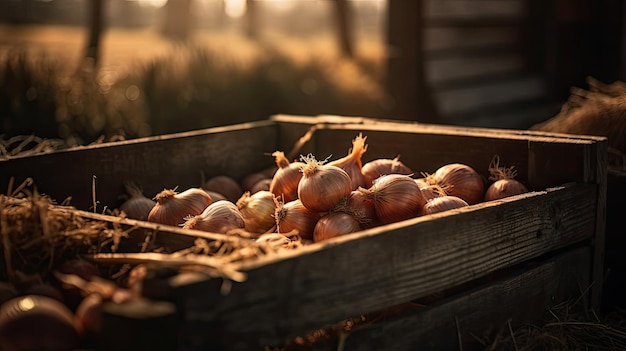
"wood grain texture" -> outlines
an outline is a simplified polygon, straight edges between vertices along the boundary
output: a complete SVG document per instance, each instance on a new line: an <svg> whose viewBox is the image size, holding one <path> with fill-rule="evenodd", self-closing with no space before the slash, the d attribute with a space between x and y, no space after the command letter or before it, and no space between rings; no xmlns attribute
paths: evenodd
<svg viewBox="0 0 626 351"><path fill-rule="evenodd" d="M481 205L377 228L323 243L312 245L286 255L242 263L241 268L248 276L246 282L232 285L228 295L222 295L215 280L178 289L178 303L182 305L189 323L215 321L219 326L216 332L232 349L248 349L266 344L280 343L301 333L356 315L377 310L424 296L476 279L496 270L512 266L554 250L586 240L594 233L596 187L591 185L572 186Z"/></svg>
<svg viewBox="0 0 626 351"><path fill-rule="evenodd" d="M101 212L105 207L115 208L121 204L121 197L124 193L123 182L130 181L137 183L148 197L152 197L165 188L176 188L183 190L201 185L202 172L207 178L214 175L227 174L238 179L248 172L256 171L271 165L272 159L265 154L275 150L277 139L277 129L269 120L215 128L84 147L28 157L17 157L0 162L0 185L5 186L13 176L17 184L28 177L32 177L39 191L49 195L59 202L71 196L71 204L82 210L89 210L93 207L92 186L93 176L96 176L96 198L99 203L97 212Z"/></svg>
<svg viewBox="0 0 626 351"><path fill-rule="evenodd" d="M513 329L527 324L542 325L546 320L547 310L561 303L577 301L589 283L589 262L591 258L590 246L573 250L535 265L530 265L498 282L467 291L427 307L383 322L378 325L371 325L358 329L347 335L344 350L376 351L381 350L409 351L418 349L429 350L482 350L486 348L476 340L475 336L485 337L487 333L494 333L503 328L508 330L506 321L510 320ZM457 326L459 331L460 341L457 335Z"/></svg>

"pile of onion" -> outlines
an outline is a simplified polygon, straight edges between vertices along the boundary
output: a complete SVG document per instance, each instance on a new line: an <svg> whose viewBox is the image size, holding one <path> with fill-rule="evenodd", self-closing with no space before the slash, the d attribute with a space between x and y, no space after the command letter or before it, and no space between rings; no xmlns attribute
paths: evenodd
<svg viewBox="0 0 626 351"><path fill-rule="evenodd" d="M517 173L513 166L507 168L499 165L499 156L495 155L491 162L488 170L490 174L489 180L494 182L486 189L484 200L487 201L495 200L528 192L527 187L522 183L514 178L516 177Z"/></svg>
<svg viewBox="0 0 626 351"><path fill-rule="evenodd" d="M476 172L475 169L468 165L460 163L453 163L444 165L439 168L432 174L425 177L426 182L431 185L437 185L445 190L445 194L459 197L471 205L483 201L485 190L484 180L481 175Z"/></svg>
<svg viewBox="0 0 626 351"><path fill-rule="evenodd" d="M243 190L237 181L233 178L229 176L223 175L217 175L207 180L202 186L203 189L209 192L217 193L222 195L228 200L234 203L243 194Z"/></svg>
<svg viewBox="0 0 626 351"><path fill-rule="evenodd" d="M299 182L302 177L301 169L305 164L299 161L291 162L288 160L282 151L276 151L271 155L275 157L275 162L278 168L274 174L270 183L269 190L271 192L277 197L282 198L283 202L288 202L298 198L298 194L297 194Z"/></svg>
<svg viewBox="0 0 626 351"><path fill-rule="evenodd" d="M352 188L351 190L355 190L359 187L363 187L367 186L362 170L362 156L367 151L366 138L360 133L352 142L352 147L346 156L342 158L329 162L327 165L339 167L347 173L351 180Z"/></svg>
<svg viewBox="0 0 626 351"><path fill-rule="evenodd" d="M313 241L317 242L355 232L360 231L362 228L359 219L348 213L340 211L333 212L323 215L317 222L314 228L313 235Z"/></svg>

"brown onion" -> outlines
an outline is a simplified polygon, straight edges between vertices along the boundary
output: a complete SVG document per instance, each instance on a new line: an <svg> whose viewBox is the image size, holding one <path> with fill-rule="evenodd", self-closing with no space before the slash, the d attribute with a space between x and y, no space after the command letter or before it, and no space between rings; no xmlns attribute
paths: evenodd
<svg viewBox="0 0 626 351"><path fill-rule="evenodd" d="M224 175L218 175L211 178L204 183L202 187L203 189L221 194L228 200L234 203L243 193L242 189L238 182L231 177Z"/></svg>
<svg viewBox="0 0 626 351"><path fill-rule="evenodd" d="M349 208L345 211L351 214L358 219L361 224L366 227L374 226L377 220L376 215L374 203L373 199L368 196L364 192L357 189L351 192L346 201L346 207Z"/></svg>
<svg viewBox="0 0 626 351"><path fill-rule="evenodd" d="M499 165L499 156L495 155L491 162L488 170L490 174L489 180L494 181L487 189L485 193L484 201L490 201L520 194L528 192L528 190L524 184L514 178L516 177L517 173L513 166L507 168Z"/></svg>
<svg viewBox="0 0 626 351"><path fill-rule="evenodd" d="M442 212L448 210L468 206L468 203L462 199L456 196L444 195L428 200L424 206L420 214L424 215Z"/></svg>
<svg viewBox="0 0 626 351"><path fill-rule="evenodd" d="M269 179L264 179L259 181L252 186L249 192L253 194L259 191L265 190L266 191L270 191L270 187L272 180L271 178L267 178Z"/></svg>
<svg viewBox="0 0 626 351"><path fill-rule="evenodd" d="M151 222L174 226L178 226L184 223L186 218L190 216L194 216L200 214L208 206L213 202L210 195L200 188L190 188L178 194L173 190L167 189L160 192L155 198L157 203L149 214L148 221Z"/></svg>
<svg viewBox="0 0 626 351"><path fill-rule="evenodd" d="M124 184L125 190L130 197L120 205L120 210L129 218L144 221L146 221L151 210L156 205L155 201L145 196L140 188L136 185L131 183Z"/></svg>
<svg viewBox="0 0 626 351"><path fill-rule="evenodd" d="M359 231L362 229L360 222L356 217L344 212L331 212L321 217L317 222L314 228L313 235L313 241L317 242L329 239L335 237Z"/></svg>
<svg viewBox="0 0 626 351"><path fill-rule="evenodd" d="M301 157L305 164L302 168L303 175L299 183L297 191L298 197L304 206L314 212L323 212L331 210L350 195L352 188L352 182L347 172L338 167L324 164L325 161L317 161L314 156L310 155Z"/></svg>
<svg viewBox="0 0 626 351"><path fill-rule="evenodd" d="M442 187L438 185L434 185L428 184L424 178L419 178L414 180L420 189L426 200L429 200L438 197L447 195Z"/></svg>
<svg viewBox="0 0 626 351"><path fill-rule="evenodd" d="M393 174L389 174L377 178L369 189L360 188L359 190L365 193L369 197L373 199L376 216L381 225L400 221L418 216L422 208L426 201L414 179L407 175Z"/></svg>
<svg viewBox="0 0 626 351"><path fill-rule="evenodd" d="M245 221L245 229L250 232L255 233L265 233L274 227L276 223L275 222L274 216L276 208L276 202L274 194L266 190L262 190L252 194L248 191L238 200L236 204Z"/></svg>
<svg viewBox="0 0 626 351"><path fill-rule="evenodd" d="M282 201L287 202L297 199L298 197L297 191L299 182L302 177L301 169L305 164L299 161L291 162L286 158L283 152L279 151L276 151L271 155L275 157L275 162L278 167L272 178L269 189L276 197L282 198Z"/></svg>
<svg viewBox="0 0 626 351"><path fill-rule="evenodd" d="M368 162L364 164L361 170L365 181L365 187L371 187L374 180L383 175L390 174L395 174L412 175L413 171L407 166L399 160L399 156L397 156L393 159L376 159Z"/></svg>
<svg viewBox="0 0 626 351"><path fill-rule="evenodd" d="M364 177L361 171L362 167L362 156L367 150L367 145L365 142L368 137L363 137L361 132L352 142L352 148L349 150L348 155L336 160L329 162L328 165L338 167L342 169L347 173L351 180L352 188L351 190L355 190L359 187L364 187L366 184Z"/></svg>
<svg viewBox="0 0 626 351"><path fill-rule="evenodd" d="M24 295L5 302L0 310L0 350L74 350L79 346L80 342L79 334L74 324L74 315L65 305L58 301L48 297L32 295Z"/></svg>
<svg viewBox="0 0 626 351"><path fill-rule="evenodd" d="M192 229L210 232L225 234L234 229L243 229L245 226L245 222L243 216L234 203L226 200L221 200L211 204L203 211L198 215L188 218L183 225L183 229Z"/></svg>
<svg viewBox="0 0 626 351"><path fill-rule="evenodd" d="M457 163L451 163L438 168L435 173L426 177L427 182L432 185L437 185L443 188L447 195L456 196L464 200L471 205L482 201L484 196L485 188L483 178L472 167L465 164Z"/></svg>
<svg viewBox="0 0 626 351"><path fill-rule="evenodd" d="M297 199L286 203L278 202L275 214L277 232L281 234L287 234L295 230L301 238L310 240L313 239L313 231L316 223L319 218L318 214L305 207L299 199Z"/></svg>
<svg viewBox="0 0 626 351"><path fill-rule="evenodd" d="M261 172L255 172L247 175L241 180L240 185L241 189L245 192L245 191L249 191L253 193L251 190L258 182L267 180L271 181L271 177L268 177L265 173Z"/></svg>

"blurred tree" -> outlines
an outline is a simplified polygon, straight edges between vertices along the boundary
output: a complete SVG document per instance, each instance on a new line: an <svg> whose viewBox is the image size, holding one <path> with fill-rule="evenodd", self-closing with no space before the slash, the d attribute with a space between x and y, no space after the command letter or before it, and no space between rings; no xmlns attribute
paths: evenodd
<svg viewBox="0 0 626 351"><path fill-rule="evenodd" d="M173 40L184 40L188 39L191 32L193 22L191 12L192 4L192 0L168 0L162 9L163 20L163 24L161 28L161 34L166 37Z"/></svg>
<svg viewBox="0 0 626 351"><path fill-rule="evenodd" d="M338 43L340 52L343 56L350 58L354 57L354 50L352 26L352 12L348 0L333 0Z"/></svg>
<svg viewBox="0 0 626 351"><path fill-rule="evenodd" d="M252 39L256 39L258 36L259 27L258 20L259 19L258 12L258 5L259 5L257 0L246 0L246 6L245 19L244 17L245 23L245 34L248 38Z"/></svg>
<svg viewBox="0 0 626 351"><path fill-rule="evenodd" d="M94 66L97 66L100 57L100 50L101 36L103 29L103 14L104 0L90 0L88 8L89 13L88 20L89 33L85 53L85 58L91 59Z"/></svg>

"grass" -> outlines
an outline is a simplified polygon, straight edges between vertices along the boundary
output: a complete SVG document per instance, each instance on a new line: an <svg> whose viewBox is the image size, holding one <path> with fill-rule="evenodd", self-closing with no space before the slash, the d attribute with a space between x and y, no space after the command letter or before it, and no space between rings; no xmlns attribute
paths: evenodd
<svg viewBox="0 0 626 351"><path fill-rule="evenodd" d="M313 115L326 114L381 116L385 114L385 97L380 83L383 77L381 46L372 41L360 43L355 60L342 59L335 51L331 37L323 36L302 41L270 34L255 42L231 32L216 33L200 32L188 43L171 43L151 31L110 30L105 34L102 61L96 70L89 62L81 62L82 33L80 28L54 27L29 27L16 29L4 26L0 30L0 98L0 113L2 117L2 133L5 138L22 134L31 134L45 138L59 138L72 145L116 138L132 138L170 133L262 119L277 113Z"/></svg>

